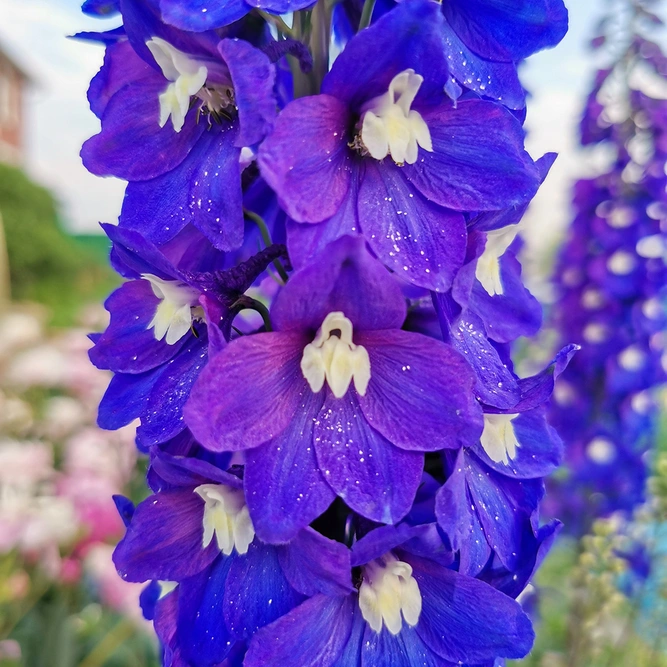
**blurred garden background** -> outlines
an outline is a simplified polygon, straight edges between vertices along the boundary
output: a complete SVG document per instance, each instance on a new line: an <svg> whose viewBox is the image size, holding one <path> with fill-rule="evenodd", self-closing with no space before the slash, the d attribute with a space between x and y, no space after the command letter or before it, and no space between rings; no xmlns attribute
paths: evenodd
<svg viewBox="0 0 667 667"><path fill-rule="evenodd" d="M110 378L87 361L88 333L104 329L107 315L101 304L120 279L108 268L108 243L96 223L115 220L121 203L122 183L101 181L86 173L78 158L79 143L96 132L96 121L86 108L85 89L102 60L102 49L66 39L66 35L100 25L80 15L75 0L0 0L0 667L146 667L158 664L158 649L150 624L141 617L140 586L122 582L115 572L110 555L124 528L111 496L123 493L136 502L142 500L144 463L135 451L132 426L116 432L103 432L95 426L96 406ZM523 602L537 620L538 638L533 654L521 664L548 667L667 666L667 426L664 389L657 396L664 412L655 450L650 453L649 499L623 518L614 514L596 521L583 538L561 535ZM556 151L562 154L524 222L526 244L522 256L529 283L548 311L554 294L549 281L557 251L572 217L571 191L576 179L596 173L596 159L578 148L577 126L593 76L600 63L586 48L600 18L613 4L603 0L569 1L572 27L561 48L534 57L523 73L524 84L532 93L527 122L530 152ZM548 338L526 343L521 353L528 368L550 353ZM655 39L667 47L667 29Z"/></svg>

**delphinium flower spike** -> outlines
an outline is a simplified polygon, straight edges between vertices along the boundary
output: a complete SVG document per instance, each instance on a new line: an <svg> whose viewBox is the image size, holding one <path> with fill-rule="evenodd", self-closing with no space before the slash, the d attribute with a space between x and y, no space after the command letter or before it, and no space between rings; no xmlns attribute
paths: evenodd
<svg viewBox="0 0 667 667"><path fill-rule="evenodd" d="M485 667L526 655L534 641L531 622L517 601L554 540L560 524L539 522L544 477L559 465L562 443L545 419L545 406L574 349L567 347L538 375L519 379L511 363L511 344L541 327L540 307L522 284L517 226L554 160L553 154L535 160L524 150L524 93L515 74L518 61L559 41L567 28L567 13L561 0L393 2L288 2L132 0L85 2L85 12L121 17L120 29L80 36L106 44L105 64L91 83L89 98L102 130L85 143L81 156L93 173L122 177L129 182L118 226L103 226L113 244L111 263L127 281L109 297L110 327L93 337L92 362L116 373L100 407L100 425L114 429L138 419L137 445L148 457L149 497L138 504L116 498L128 531L113 556L122 578L146 584L141 604L161 640L165 667L449 666Z"/></svg>
<svg viewBox="0 0 667 667"><path fill-rule="evenodd" d="M578 535L588 532L594 520L620 509L629 512L644 500L646 476L652 462L659 410L656 390L666 377L665 331L667 327L667 204L665 194L667 153L665 149L665 100L651 96L652 87L667 75L667 60L660 47L648 37L656 25L649 2L626 2L619 18L608 17L603 23L603 32L592 41L595 48L607 47L610 64L597 73L581 123L581 143L592 152L606 150L607 164L596 177L579 181L574 188L575 217L558 261L555 278L559 296L551 320L563 339L581 342L582 349L557 387L551 415L566 443L567 478L554 479L551 512L563 517L569 530Z"/></svg>

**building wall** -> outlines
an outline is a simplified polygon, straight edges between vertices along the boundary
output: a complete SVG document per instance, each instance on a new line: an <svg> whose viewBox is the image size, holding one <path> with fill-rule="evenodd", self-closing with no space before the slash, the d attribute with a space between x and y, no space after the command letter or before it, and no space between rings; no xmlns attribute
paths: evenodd
<svg viewBox="0 0 667 667"><path fill-rule="evenodd" d="M25 78L12 62L0 51L0 161L19 163L23 161L23 101Z"/></svg>

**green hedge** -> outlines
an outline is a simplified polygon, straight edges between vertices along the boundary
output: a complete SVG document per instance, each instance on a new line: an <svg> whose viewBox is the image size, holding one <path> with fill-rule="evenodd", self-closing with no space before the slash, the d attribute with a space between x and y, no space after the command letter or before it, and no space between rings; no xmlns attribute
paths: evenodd
<svg viewBox="0 0 667 667"><path fill-rule="evenodd" d="M46 305L52 311L52 324L62 326L71 324L83 303L100 300L117 282L113 274L101 257L90 245L66 234L59 225L57 204L49 191L33 182L21 170L0 163L0 211L2 215L9 258L12 297L16 301L33 301Z"/></svg>

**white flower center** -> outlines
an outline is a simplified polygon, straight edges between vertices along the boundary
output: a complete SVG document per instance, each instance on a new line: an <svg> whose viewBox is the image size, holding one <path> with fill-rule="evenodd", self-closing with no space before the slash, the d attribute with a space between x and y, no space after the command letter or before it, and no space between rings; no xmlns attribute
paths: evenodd
<svg viewBox="0 0 667 667"><path fill-rule="evenodd" d="M625 370L631 372L635 372L641 369L644 365L646 359L646 355L639 345L632 345L625 348L618 356L619 365Z"/></svg>
<svg viewBox="0 0 667 667"><path fill-rule="evenodd" d="M590 323L583 329L583 336L586 341L593 344L601 343L607 340L608 336L608 331L604 324L597 323Z"/></svg>
<svg viewBox="0 0 667 667"><path fill-rule="evenodd" d="M418 584L412 575L412 566L397 559L390 552L382 558L372 561L363 567L363 580L359 590L359 605L363 617L375 632L379 634L384 624L393 636L400 632L403 620L410 626L416 626L422 609L422 599Z"/></svg>
<svg viewBox="0 0 667 667"><path fill-rule="evenodd" d="M150 274L142 274L142 278L150 282L154 295L160 300L153 318L147 328L153 328L156 340L165 339L167 344L172 345L179 341L191 329L193 318L193 307L198 304L199 293L195 289L177 281L167 281ZM199 317L199 309L195 309L194 317Z"/></svg>
<svg viewBox="0 0 667 667"><path fill-rule="evenodd" d="M326 380L335 398L343 398L353 380L357 393L364 396L371 376L369 355L365 347L352 343L353 324L342 312L331 312L326 317L314 341L304 348L301 364L301 370L311 389L315 393L320 392Z"/></svg>
<svg viewBox="0 0 667 667"><path fill-rule="evenodd" d="M240 554L245 554L255 535L254 529L242 490L229 487L224 485L205 484L193 489L205 502L203 518L203 548L207 547L215 536L218 547L223 554L230 555L234 549Z"/></svg>
<svg viewBox="0 0 667 667"><path fill-rule="evenodd" d="M639 240L636 245L637 253L642 257L649 259L663 259L667 264L667 241L662 234L654 234L656 235L647 236Z"/></svg>
<svg viewBox="0 0 667 667"><path fill-rule="evenodd" d="M398 164L414 164L417 160L419 146L429 152L433 151L430 131L420 113L410 108L424 79L410 68L395 76L390 83L388 91L366 103L362 109L361 124L361 140L365 148L373 158L380 160L391 154L392 159Z"/></svg>
<svg viewBox="0 0 667 667"><path fill-rule="evenodd" d="M635 257L631 254L623 250L619 250L612 254L607 261L607 267L609 271L617 275L629 275L635 268L637 263Z"/></svg>
<svg viewBox="0 0 667 667"><path fill-rule="evenodd" d="M644 302L642 305L642 312L646 318L657 320L661 318L665 312L665 308L659 299L655 297L652 297Z"/></svg>
<svg viewBox="0 0 667 667"><path fill-rule="evenodd" d="M501 462L508 466L509 461L516 458L517 449L520 445L517 439L512 421L520 415L516 414L484 414L484 426L481 438L481 444L487 454L491 460L497 463Z"/></svg>
<svg viewBox="0 0 667 667"><path fill-rule="evenodd" d="M596 310L602 307L605 302L604 294L599 290L592 288L587 288L582 295L582 305L589 310Z"/></svg>
<svg viewBox="0 0 667 667"><path fill-rule="evenodd" d="M199 92L204 86L208 73L207 67L176 48L164 40L158 37L154 37L145 43L166 78L171 82L159 97L160 107L160 115L159 124L162 128L171 117L174 130L178 132L182 129L186 115L189 109L191 97Z"/></svg>
<svg viewBox="0 0 667 667"><path fill-rule="evenodd" d="M503 295L504 291L500 273L500 264L499 260L513 242L519 230L519 224L507 226L503 228L487 232L487 237L484 251L477 261L475 277L490 296Z"/></svg>
<svg viewBox="0 0 667 667"><path fill-rule="evenodd" d="M613 461L616 456L615 444L603 436L598 436L591 440L586 447L586 455L594 462L601 465L605 465Z"/></svg>

